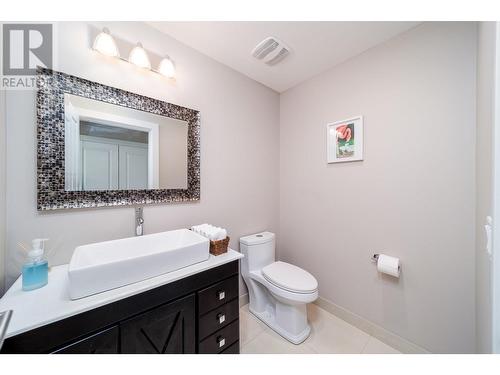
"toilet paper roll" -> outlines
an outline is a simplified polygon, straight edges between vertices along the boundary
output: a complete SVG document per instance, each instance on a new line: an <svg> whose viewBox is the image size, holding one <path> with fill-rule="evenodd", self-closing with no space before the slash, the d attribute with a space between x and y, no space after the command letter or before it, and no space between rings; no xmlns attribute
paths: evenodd
<svg viewBox="0 0 500 375"><path fill-rule="evenodd" d="M378 257L377 266L377 270L382 273L383 273L399 278L401 269L400 262L399 258L388 256L389 255L380 254Z"/></svg>

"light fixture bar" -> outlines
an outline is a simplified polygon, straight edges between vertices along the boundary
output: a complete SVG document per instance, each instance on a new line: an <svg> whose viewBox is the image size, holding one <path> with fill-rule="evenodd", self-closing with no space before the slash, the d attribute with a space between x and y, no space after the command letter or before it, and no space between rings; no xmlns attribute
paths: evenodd
<svg viewBox="0 0 500 375"><path fill-rule="evenodd" d="M96 37L92 49L104 55L122 60L142 68L161 75L168 78L174 78L176 71L174 63L170 57L168 56L163 57L158 66L157 70L153 69L147 52L140 42L133 47L129 54L128 59L121 57L116 43L114 39L107 28L104 28Z"/></svg>

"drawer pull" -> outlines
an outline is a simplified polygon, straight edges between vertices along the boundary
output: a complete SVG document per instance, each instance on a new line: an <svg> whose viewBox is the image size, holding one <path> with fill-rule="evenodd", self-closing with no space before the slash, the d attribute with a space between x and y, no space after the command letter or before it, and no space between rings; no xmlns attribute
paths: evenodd
<svg viewBox="0 0 500 375"><path fill-rule="evenodd" d="M225 319L225 314L219 313L217 316L217 318L219 322L219 324L221 324L225 322L226 318Z"/></svg>
<svg viewBox="0 0 500 375"><path fill-rule="evenodd" d="M220 348L224 346L225 344L225 338L224 338L221 336L220 335L217 339L217 340L219 347Z"/></svg>
<svg viewBox="0 0 500 375"><path fill-rule="evenodd" d="M225 291L220 291L219 290L218 295L219 300L221 300L225 299Z"/></svg>

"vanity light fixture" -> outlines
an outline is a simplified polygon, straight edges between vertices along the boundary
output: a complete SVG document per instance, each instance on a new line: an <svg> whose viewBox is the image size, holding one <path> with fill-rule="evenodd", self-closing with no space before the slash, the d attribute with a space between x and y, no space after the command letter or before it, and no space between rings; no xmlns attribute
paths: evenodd
<svg viewBox="0 0 500 375"><path fill-rule="evenodd" d="M107 56L114 57L119 57L119 52L118 48L114 39L110 34L109 29L103 28L102 32L98 34L95 40L93 45L93 49Z"/></svg>
<svg viewBox="0 0 500 375"><path fill-rule="evenodd" d="M124 61L126 61L139 67L146 69L164 76L168 78L174 78L176 72L174 63L169 56L165 56L160 62L157 70L151 68L151 63L147 52L139 41L132 49L128 57L128 60L120 56L117 44L107 28L103 28L102 32L98 34L94 41L92 49L101 53L107 56L114 57Z"/></svg>
<svg viewBox="0 0 500 375"><path fill-rule="evenodd" d="M151 69L151 64L148 56L141 43L137 43L137 44L131 51L129 55L128 61L133 64L137 66L142 68Z"/></svg>
<svg viewBox="0 0 500 375"><path fill-rule="evenodd" d="M175 67L173 61L167 56L165 56L161 61L158 68L158 73L165 76L169 78L173 78L175 75Z"/></svg>

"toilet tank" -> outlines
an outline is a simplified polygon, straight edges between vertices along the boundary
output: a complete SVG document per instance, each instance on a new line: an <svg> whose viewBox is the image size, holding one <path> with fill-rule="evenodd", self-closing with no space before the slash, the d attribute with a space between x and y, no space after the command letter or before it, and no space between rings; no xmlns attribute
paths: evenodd
<svg viewBox="0 0 500 375"><path fill-rule="evenodd" d="M270 232L263 232L254 234L243 237L240 238L240 251L244 254L244 258L242 260L242 273L244 274L250 271L260 269L269 264L275 262L275 234Z"/></svg>

